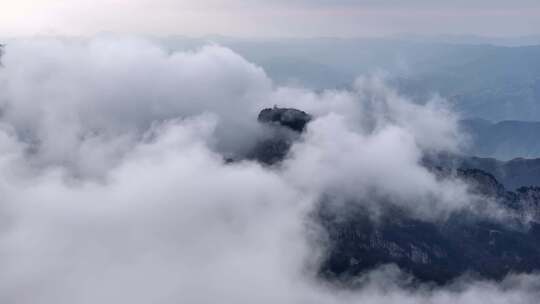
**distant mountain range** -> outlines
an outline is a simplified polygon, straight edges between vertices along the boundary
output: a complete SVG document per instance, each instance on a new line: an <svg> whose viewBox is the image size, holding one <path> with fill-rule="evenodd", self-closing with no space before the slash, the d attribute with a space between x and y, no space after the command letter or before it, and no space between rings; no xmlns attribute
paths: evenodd
<svg viewBox="0 0 540 304"><path fill-rule="evenodd" d="M481 44L486 45L501 46L514 47L523 46L540 45L540 35L529 35L513 37L492 37L473 35L454 35L450 34L444 35L423 35L403 33L401 34L394 35L393 38L398 39L402 39L407 41L411 41L431 43L439 43L462 44L480 45Z"/></svg>
<svg viewBox="0 0 540 304"><path fill-rule="evenodd" d="M518 158L508 161L500 161L493 158L465 157L454 162L453 167L472 169L478 169L490 174L508 189L513 190L523 186L540 186L540 158L530 159Z"/></svg>
<svg viewBox="0 0 540 304"><path fill-rule="evenodd" d="M488 44L491 40L474 37L437 37L439 38L398 36L393 38L365 38L351 39L329 38L295 39L237 39L216 36L205 39L197 39L177 37L162 38L158 41L171 50L195 48L209 42L213 42L229 47L251 61L261 65L277 83L286 83L305 86L316 89L348 88L357 76L369 74L385 74L389 82L402 93L419 102L424 102L436 93L449 100L455 109L465 118L477 117L493 121L512 120L540 120L540 45L511 47ZM536 40L536 35L528 38L529 43L540 43L540 39ZM522 45L509 42L505 45Z"/></svg>
<svg viewBox="0 0 540 304"><path fill-rule="evenodd" d="M536 158L540 157L540 122L518 121L504 121L496 123L481 119L462 120L460 124L465 133L470 135L469 141L469 145L465 152L469 155L481 157L492 157L501 160L510 160L516 158Z"/></svg>

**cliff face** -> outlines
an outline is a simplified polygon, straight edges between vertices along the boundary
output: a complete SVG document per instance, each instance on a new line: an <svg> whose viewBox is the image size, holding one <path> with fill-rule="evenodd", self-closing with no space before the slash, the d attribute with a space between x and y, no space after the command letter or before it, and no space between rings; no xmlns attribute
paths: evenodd
<svg viewBox="0 0 540 304"><path fill-rule="evenodd" d="M408 211L389 205L383 206L383 211L376 220L362 204L353 201L338 208L322 198L312 217L327 234L329 244L327 254L320 267L321 277L348 283L366 271L385 264L395 264L419 280L444 284L459 276L467 274L493 279L502 279L506 274L529 272L540 270L540 198L540 187L522 187L515 191L509 191L491 174L479 169L453 169L449 167L429 167L440 178L447 178L450 174L467 182L474 192L496 202L512 216L504 222L479 216L468 210L453 214L448 219L437 222L420 220L409 216ZM299 139L312 117L307 113L293 109L272 108L262 110L257 120L270 128L272 132L270 137L260 141L248 157L269 165L278 163L285 158L293 142Z"/></svg>
<svg viewBox="0 0 540 304"><path fill-rule="evenodd" d="M515 221L503 222L486 218L481 218L467 211L454 214L447 220L440 222L427 222L409 217L402 209L387 209L376 222L359 204L350 203L346 213L338 212L322 203L316 217L328 233L328 239L330 243L328 254L321 267L321 275L332 280L348 281L368 270L384 264L395 264L421 281L431 281L442 285L464 274L493 279L501 279L509 273L528 273L540 269L540 231L539 218L540 188L523 188L516 192L508 192L491 176L478 170L460 170L460 176L476 185L478 191L487 195L496 200L511 213L517 214ZM524 220L530 221L524 225Z"/></svg>

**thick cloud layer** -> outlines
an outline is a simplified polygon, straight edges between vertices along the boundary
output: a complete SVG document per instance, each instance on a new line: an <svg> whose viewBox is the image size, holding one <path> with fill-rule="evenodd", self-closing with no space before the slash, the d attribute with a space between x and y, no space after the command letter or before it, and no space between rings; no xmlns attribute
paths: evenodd
<svg viewBox="0 0 540 304"><path fill-rule="evenodd" d="M463 208L473 208L474 199L463 183L451 179L439 180L419 164L424 152L457 151L460 143L454 116L436 100L422 107L396 95L376 79L360 79L353 90L316 93L297 88L276 88L262 70L227 49L211 45L195 52L168 54L158 47L141 41L96 39L83 42L21 41L8 45L0 73L1 130L0 135L0 269L0 303L353 303L482 303L532 303L539 293L537 276L513 276L501 283L471 281L442 288L421 287L414 289L402 286L409 278L389 265L362 277L358 291L348 291L329 286L316 278L317 261L325 252L317 226L310 222L308 215L322 196L329 193L344 200L375 204L368 198L381 197L413 211L415 215L431 220ZM298 107L315 115L302 139L293 146L290 157L280 166L268 168L252 161L226 163L223 159L230 154L240 155L256 142L260 131L255 118L259 109L275 104Z"/></svg>
<svg viewBox="0 0 540 304"><path fill-rule="evenodd" d="M170 55L157 47L141 41L132 40L119 43L105 39L69 44L47 40L15 43L9 44L0 81L2 95L3 121L8 122L23 140L32 145L39 144L39 156L42 163L70 163L82 173L98 173L111 165L110 161L120 153L155 121L200 114L210 111L216 114L224 127L217 131L224 138L220 143L228 148L241 146L246 136L250 136L256 126L252 118L260 107L261 99L270 92L271 84L261 69L247 62L229 50L214 46L209 46L196 53L177 53Z"/></svg>

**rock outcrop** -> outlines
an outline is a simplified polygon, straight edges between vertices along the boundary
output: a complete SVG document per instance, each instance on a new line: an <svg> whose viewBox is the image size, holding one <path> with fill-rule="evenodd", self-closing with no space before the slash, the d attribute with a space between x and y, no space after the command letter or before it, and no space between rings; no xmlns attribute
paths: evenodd
<svg viewBox="0 0 540 304"><path fill-rule="evenodd" d="M303 111L291 108L279 108L275 106L272 108L267 108L262 110L258 116L258 121L264 123L276 124L280 126L285 127L297 132L303 132L307 124L311 121L312 117L310 115Z"/></svg>
<svg viewBox="0 0 540 304"><path fill-rule="evenodd" d="M258 116L258 121L268 127L268 136L259 141L251 152L246 156L250 159L254 159L266 165L272 165L277 163L284 159L289 151L292 144L298 139L300 135L305 129L307 124L311 121L312 117L305 112L296 109L288 108L281 108L276 107L263 109Z"/></svg>

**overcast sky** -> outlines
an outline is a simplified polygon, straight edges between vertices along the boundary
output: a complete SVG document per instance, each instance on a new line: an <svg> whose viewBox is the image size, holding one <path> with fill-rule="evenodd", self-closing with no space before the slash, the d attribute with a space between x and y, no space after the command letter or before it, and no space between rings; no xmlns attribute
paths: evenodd
<svg viewBox="0 0 540 304"><path fill-rule="evenodd" d="M173 34L195 36L211 34L248 37L319 36L379 36L406 32L420 34L473 34L489 36L520 36L540 33L540 0L534 0L349 0L273 0L269 1L257 0L16 0L1 0L0 21L0 35L9 36L44 34L65 35L87 35L102 32L166 35Z"/></svg>

